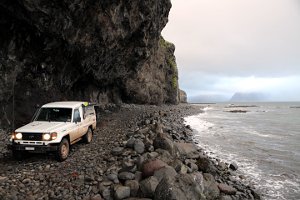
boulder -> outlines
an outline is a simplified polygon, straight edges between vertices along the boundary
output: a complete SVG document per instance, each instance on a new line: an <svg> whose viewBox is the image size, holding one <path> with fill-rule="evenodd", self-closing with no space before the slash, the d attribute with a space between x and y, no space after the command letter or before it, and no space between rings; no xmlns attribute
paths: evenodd
<svg viewBox="0 0 300 200"><path fill-rule="evenodd" d="M136 179L135 178L135 174L134 174L130 172L122 172L118 174L118 178L123 181L130 180Z"/></svg>
<svg viewBox="0 0 300 200"><path fill-rule="evenodd" d="M230 164L229 167L231 170L235 170L234 171L238 169L238 165L234 162Z"/></svg>
<svg viewBox="0 0 300 200"><path fill-rule="evenodd" d="M214 166L212 162L208 157L204 155L200 155L196 162L197 167L198 165L198 170L203 172L206 173L217 174L217 170L215 166Z"/></svg>
<svg viewBox="0 0 300 200"><path fill-rule="evenodd" d="M158 159L152 159L154 160L150 160L144 163L143 166L142 173L144 177L146 177L153 176L155 171L160 169L168 165L164 162Z"/></svg>
<svg viewBox="0 0 300 200"><path fill-rule="evenodd" d="M134 138L129 138L131 139L127 140L126 145L126 147L131 148L135 147L134 146L135 140Z"/></svg>
<svg viewBox="0 0 300 200"><path fill-rule="evenodd" d="M155 149L160 149L158 148L166 150L172 155L175 155L176 151L175 152L175 147L173 141L166 136L166 134L162 133L163 134L158 134L156 138L154 139L153 144L153 145Z"/></svg>
<svg viewBox="0 0 300 200"><path fill-rule="evenodd" d="M135 139L134 146L134 150L139 154L140 154L144 153L145 147L144 143L139 139L137 139L136 141Z"/></svg>
<svg viewBox="0 0 300 200"><path fill-rule="evenodd" d="M236 189L226 184L222 183L218 184L218 187L222 193L223 192L224 194L231 195L235 195L237 191Z"/></svg>
<svg viewBox="0 0 300 200"><path fill-rule="evenodd" d="M149 177L140 182L140 188L144 197L147 197L152 198L154 195L156 188L159 183L158 179L156 177L152 176Z"/></svg>
<svg viewBox="0 0 300 200"><path fill-rule="evenodd" d="M211 174L207 173L204 173L203 176L204 180L203 178L204 191L203 192L207 199L218 199L220 194L219 187L218 189L218 184L216 182L214 178Z"/></svg>
<svg viewBox="0 0 300 200"><path fill-rule="evenodd" d="M199 152L197 151L197 147L192 143L187 143L181 142L179 143L175 143L175 145L178 151L180 157L183 158L195 159L199 158Z"/></svg>
<svg viewBox="0 0 300 200"><path fill-rule="evenodd" d="M165 177L167 178L171 178L170 179L175 177L177 174L177 173L173 167L169 166L165 166L154 172L154 177L156 177L159 182Z"/></svg>
<svg viewBox="0 0 300 200"><path fill-rule="evenodd" d="M93 196L89 199L92 200L103 200L103 199L100 194L98 194Z"/></svg>
<svg viewBox="0 0 300 200"><path fill-rule="evenodd" d="M193 176L189 174L183 174L172 178L168 178L164 177L158 185L155 192L154 200L170 200L168 199L177 200L198 200L205 199L204 195L203 195L201 187L197 181L196 183L194 176Z"/></svg>
<svg viewBox="0 0 300 200"><path fill-rule="evenodd" d="M140 186L139 182L136 180L128 180L125 182L125 186L129 187L130 189L130 196L133 197L137 196Z"/></svg>
<svg viewBox="0 0 300 200"><path fill-rule="evenodd" d="M118 185L117 184L114 188L114 195L115 199L119 200L124 199L130 196L130 187Z"/></svg>

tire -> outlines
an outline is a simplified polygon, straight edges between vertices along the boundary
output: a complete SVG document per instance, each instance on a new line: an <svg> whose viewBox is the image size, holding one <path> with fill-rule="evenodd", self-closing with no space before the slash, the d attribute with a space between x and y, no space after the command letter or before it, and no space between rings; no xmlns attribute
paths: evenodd
<svg viewBox="0 0 300 200"><path fill-rule="evenodd" d="M83 141L87 144L91 143L93 135L93 132L91 128L89 127L87 132L83 137Z"/></svg>
<svg viewBox="0 0 300 200"><path fill-rule="evenodd" d="M19 161L24 160L27 156L27 152L23 151L21 151L13 150L12 152L14 159L18 160Z"/></svg>
<svg viewBox="0 0 300 200"><path fill-rule="evenodd" d="M65 138L63 138L58 147L57 153L56 154L57 160L61 162L67 159L69 155L70 151L70 145L69 141Z"/></svg>

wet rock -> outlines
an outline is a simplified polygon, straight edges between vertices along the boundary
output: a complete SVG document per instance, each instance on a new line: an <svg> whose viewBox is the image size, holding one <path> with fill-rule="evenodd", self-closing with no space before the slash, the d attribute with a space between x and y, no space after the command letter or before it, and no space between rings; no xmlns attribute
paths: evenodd
<svg viewBox="0 0 300 200"><path fill-rule="evenodd" d="M153 159L148 161L143 164L142 173L144 177L146 177L153 176L155 171L161 169L161 168L166 166L168 165L164 162L158 159Z"/></svg>
<svg viewBox="0 0 300 200"><path fill-rule="evenodd" d="M234 162L230 164L229 167L231 170L235 170L234 171L238 169L238 165Z"/></svg>
<svg viewBox="0 0 300 200"><path fill-rule="evenodd" d="M115 199L119 200L124 199L130 196L130 187L118 185L117 184L114 188L114 195Z"/></svg>
<svg viewBox="0 0 300 200"><path fill-rule="evenodd" d="M236 189L226 184L221 183L217 185L219 186L218 187L222 193L223 192L225 194L231 195L235 195L237 191Z"/></svg>
<svg viewBox="0 0 300 200"><path fill-rule="evenodd" d="M135 139L134 145L134 149L137 153L142 154L143 153L145 149L145 145L144 144L141 140L137 139L136 141Z"/></svg>
<svg viewBox="0 0 300 200"><path fill-rule="evenodd" d="M155 190L157 186L159 183L159 182L156 177L152 176L149 177L144 180L140 182L140 186L143 196L146 197L152 198L154 196Z"/></svg>
<svg viewBox="0 0 300 200"><path fill-rule="evenodd" d="M175 143L175 145L177 149L180 156L180 157L185 158L195 159L199 158L199 152L198 152L196 147L195 144L191 143L187 143L181 142L179 143Z"/></svg>
<svg viewBox="0 0 300 200"><path fill-rule="evenodd" d="M205 173L203 174L204 182L203 180L204 188L204 192L203 190L204 195L210 197L210 199L218 199L218 198L220 194L219 187L218 189L218 184L216 182L214 178L211 174Z"/></svg>
<svg viewBox="0 0 300 200"><path fill-rule="evenodd" d="M118 178L123 181L130 180L136 179L135 178L135 174L134 174L130 172L122 172L118 174Z"/></svg>
<svg viewBox="0 0 300 200"><path fill-rule="evenodd" d="M198 166L199 171L201 171L205 173L210 173L215 174L217 173L217 169L216 168L213 164L211 160L207 157L203 155L199 155L201 156L197 159L196 165Z"/></svg>

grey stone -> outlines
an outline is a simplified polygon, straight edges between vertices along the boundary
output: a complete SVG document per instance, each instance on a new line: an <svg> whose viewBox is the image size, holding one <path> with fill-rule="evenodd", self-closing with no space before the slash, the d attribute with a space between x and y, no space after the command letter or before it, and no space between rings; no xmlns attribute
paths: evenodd
<svg viewBox="0 0 300 200"><path fill-rule="evenodd" d="M114 195L115 199L119 200L124 199L128 197L130 197L130 187L118 185L117 184L114 188Z"/></svg>
<svg viewBox="0 0 300 200"><path fill-rule="evenodd" d="M166 134L162 133L160 135L159 133L155 139L154 138L153 145L155 149L161 148L159 149L162 149L167 150L171 155L175 155L176 151L175 152L175 147L173 141L166 136Z"/></svg>
<svg viewBox="0 0 300 200"><path fill-rule="evenodd" d="M238 165L234 162L230 164L229 168L235 171L236 170L238 169Z"/></svg>
<svg viewBox="0 0 300 200"><path fill-rule="evenodd" d="M107 178L115 183L119 183L118 176L115 174L109 174L107 177Z"/></svg>
<svg viewBox="0 0 300 200"><path fill-rule="evenodd" d="M161 168L158 170L154 172L154 176L158 179L159 183L164 177L165 179L165 177L170 179L175 177L177 174L177 173L173 167L169 166L164 166L166 167Z"/></svg>
<svg viewBox="0 0 300 200"><path fill-rule="evenodd" d="M195 181L193 176L189 174L182 174L184 175L179 175L173 178L167 178L165 177L161 180L156 189L154 197L154 200L166 200L170 199L175 200L200 200L205 199L205 197L202 192L198 182Z"/></svg>
<svg viewBox="0 0 300 200"><path fill-rule="evenodd" d="M137 196L140 186L139 182L136 180L128 180L125 182L125 186L128 186L130 189L130 196L133 197Z"/></svg>
<svg viewBox="0 0 300 200"><path fill-rule="evenodd" d="M112 149L111 154L115 156L118 156L122 154L124 149L123 147L116 147Z"/></svg>
<svg viewBox="0 0 300 200"><path fill-rule="evenodd" d="M122 172L118 174L118 178L123 181L129 180L133 180L135 178L135 174L134 174L130 172Z"/></svg>
<svg viewBox="0 0 300 200"><path fill-rule="evenodd" d="M143 165L142 172L144 177L148 177L153 175L155 171L160 169L167 165L166 163L158 159L153 159L155 160L150 160L144 163Z"/></svg>
<svg viewBox="0 0 300 200"><path fill-rule="evenodd" d="M151 176L146 179L140 182L140 186L143 196L146 197L152 198L154 195L156 188L159 183L158 179L156 177L152 176Z"/></svg>
<svg viewBox="0 0 300 200"><path fill-rule="evenodd" d="M126 147L131 148L135 147L134 146L135 140L134 138L131 138L127 141L126 146Z"/></svg>
<svg viewBox="0 0 300 200"><path fill-rule="evenodd" d="M90 198L90 200L103 200L100 194L98 194Z"/></svg>
<svg viewBox="0 0 300 200"><path fill-rule="evenodd" d="M136 141L135 139L134 145L134 149L137 153L142 154L143 153L145 149L145 145L144 144L141 140L137 139Z"/></svg>
<svg viewBox="0 0 300 200"><path fill-rule="evenodd" d="M223 192L224 194L231 195L235 195L237 191L236 189L226 184L222 183L218 184L218 187L222 193Z"/></svg>
<svg viewBox="0 0 300 200"><path fill-rule="evenodd" d="M219 197L220 193L218 186L218 185L214 179L214 178L211 174L205 173L203 175L204 179L203 184L204 182L204 190L203 192L205 196L209 196L212 199L217 199Z"/></svg>

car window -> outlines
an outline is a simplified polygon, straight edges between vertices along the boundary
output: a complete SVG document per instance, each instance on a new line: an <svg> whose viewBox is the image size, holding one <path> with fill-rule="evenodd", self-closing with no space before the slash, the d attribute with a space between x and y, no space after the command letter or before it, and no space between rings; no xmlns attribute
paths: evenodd
<svg viewBox="0 0 300 200"><path fill-rule="evenodd" d="M73 123L75 120L75 119L79 118L81 122L81 119L79 109L75 109L74 112Z"/></svg>
<svg viewBox="0 0 300 200"><path fill-rule="evenodd" d="M71 122L71 118L72 110L71 108L41 108L35 119L35 121L47 121L52 122L50 121L57 122Z"/></svg>

